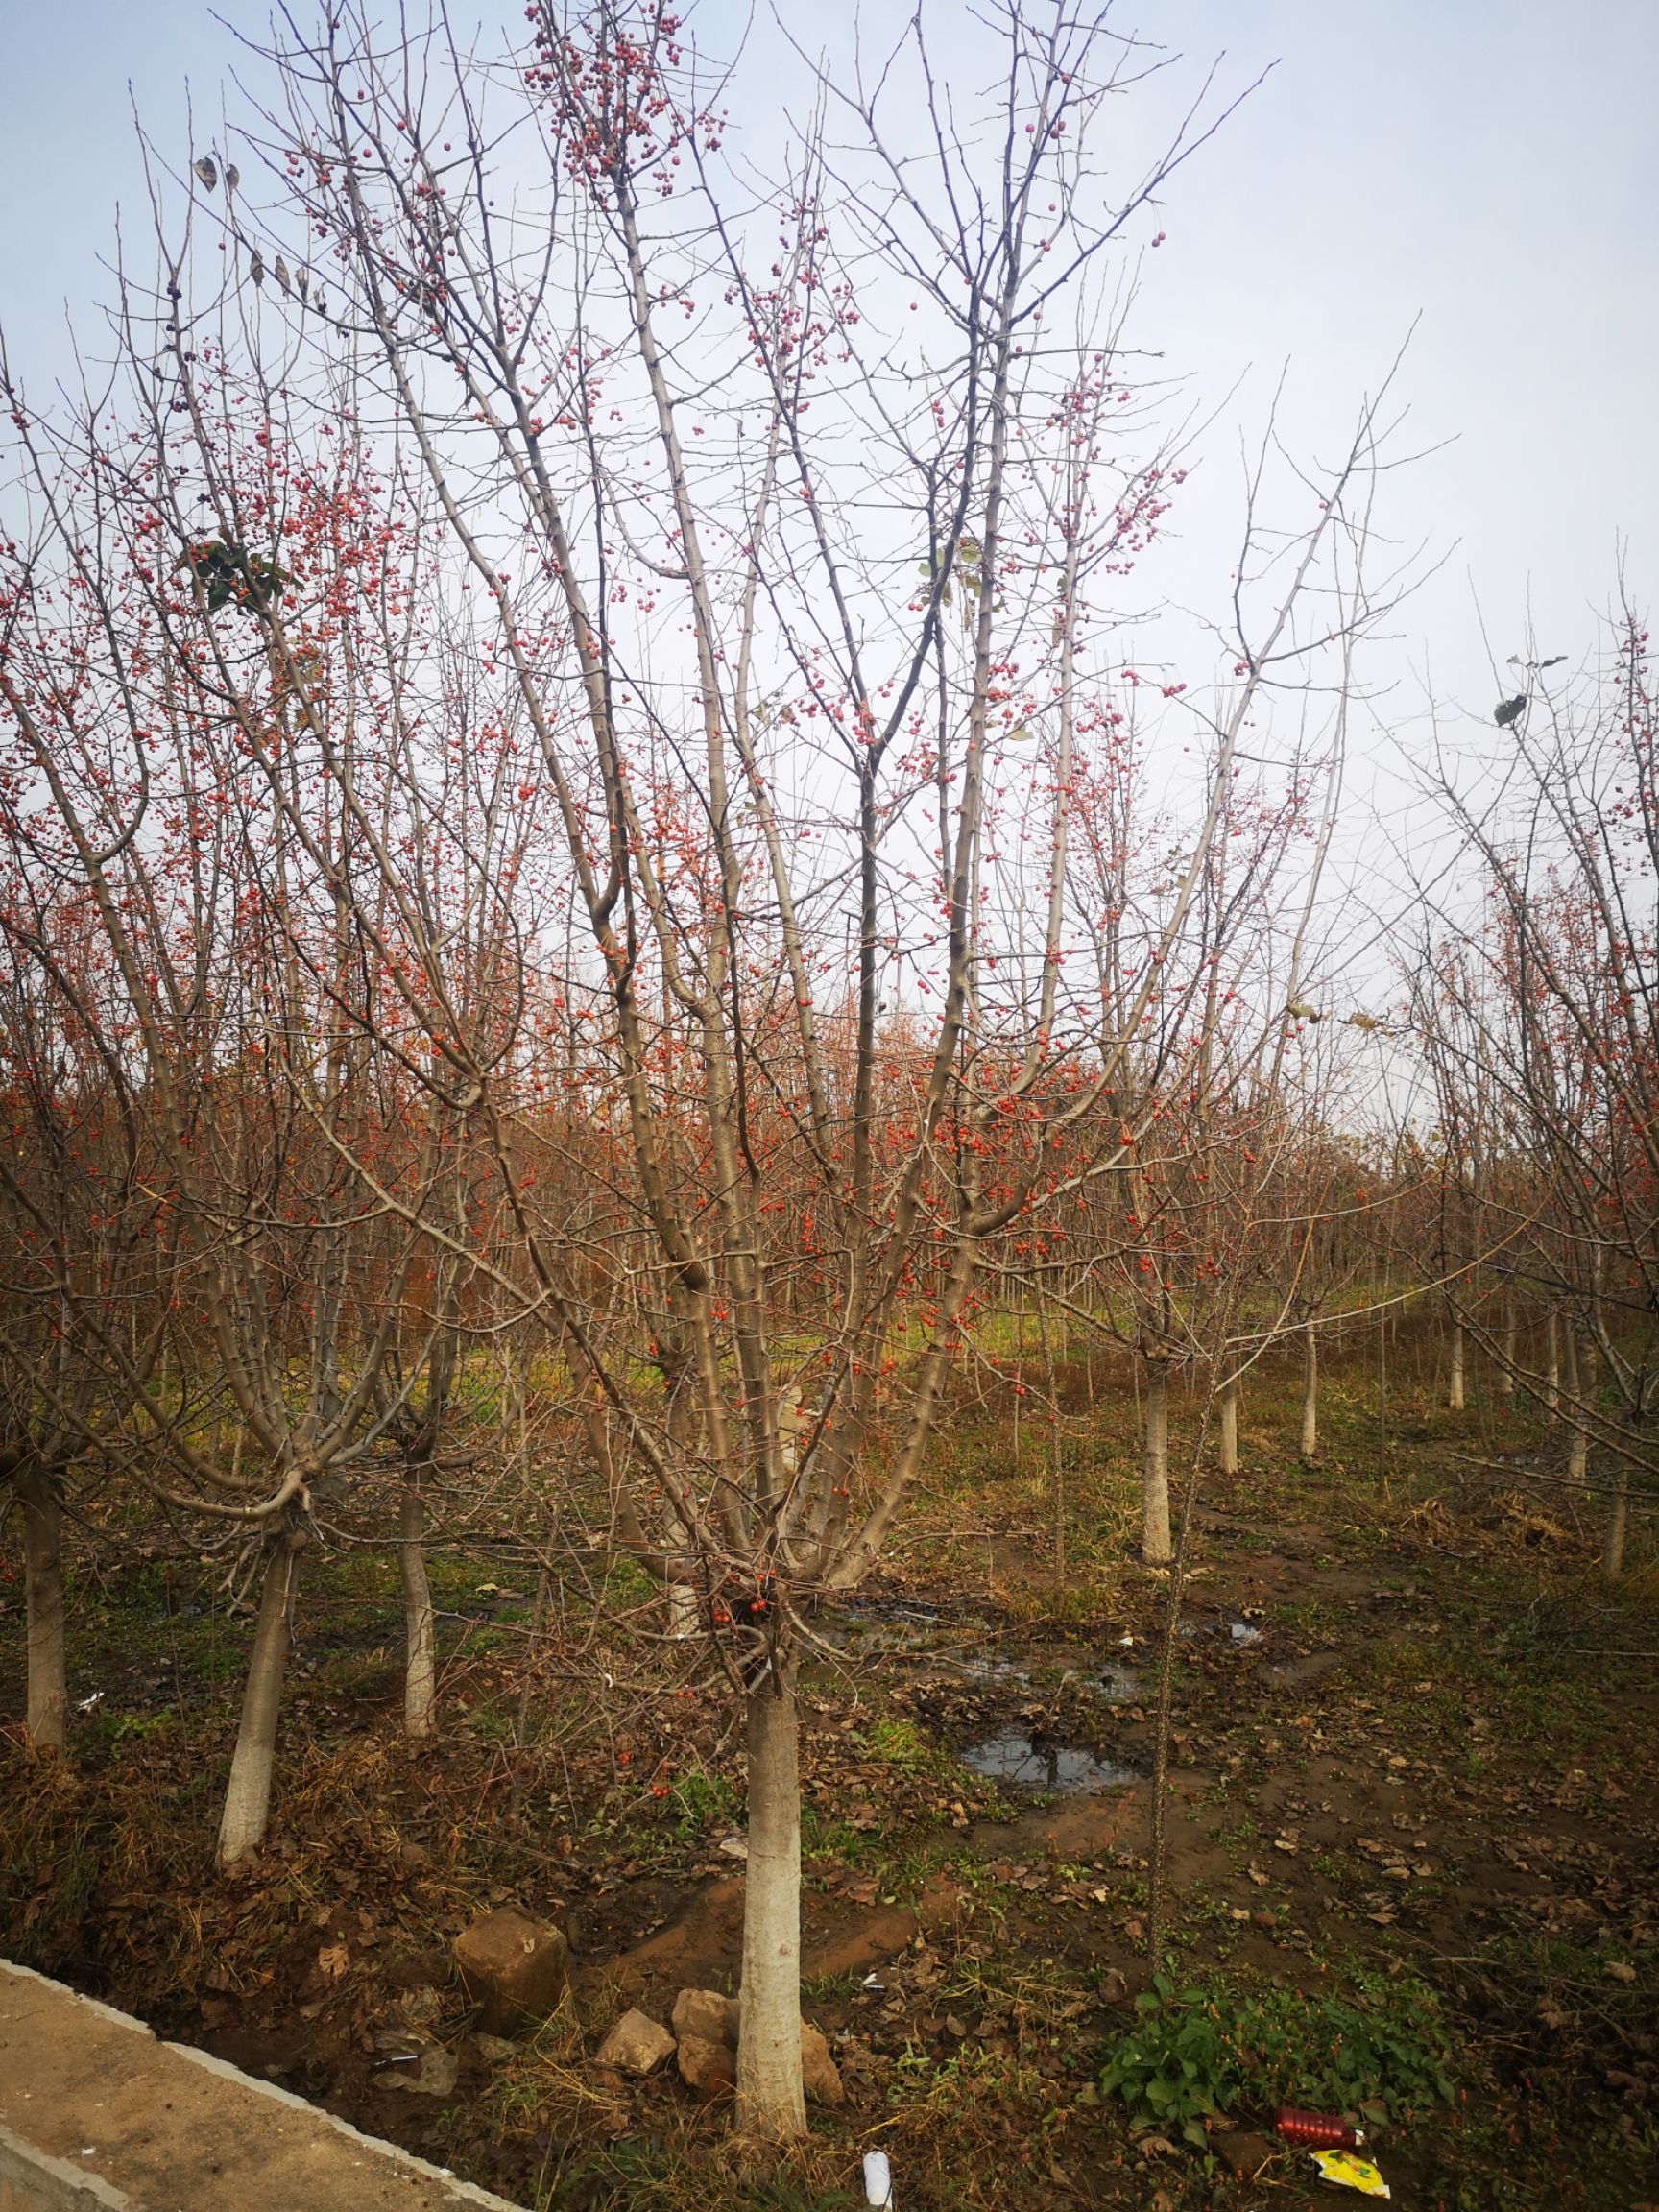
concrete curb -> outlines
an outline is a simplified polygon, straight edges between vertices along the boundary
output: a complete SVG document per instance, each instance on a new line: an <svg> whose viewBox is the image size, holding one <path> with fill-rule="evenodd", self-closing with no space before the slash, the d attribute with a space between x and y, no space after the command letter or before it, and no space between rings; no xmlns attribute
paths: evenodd
<svg viewBox="0 0 1659 2212"><path fill-rule="evenodd" d="M256 2079L204 2052L159 2039L142 2022L25 1967L0 1960L0 2212L457 2212L464 2206L493 2212L522 2210L389 2142L373 2137L276 2084Z"/></svg>
<svg viewBox="0 0 1659 2212"><path fill-rule="evenodd" d="M85 2173L32 2145L0 2123L0 2212L138 2212L132 2200L94 2174Z"/></svg>

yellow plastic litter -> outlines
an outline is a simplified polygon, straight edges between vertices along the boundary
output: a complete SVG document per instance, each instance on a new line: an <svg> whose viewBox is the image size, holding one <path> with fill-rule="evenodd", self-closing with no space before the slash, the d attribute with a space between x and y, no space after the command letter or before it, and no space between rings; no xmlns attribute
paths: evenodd
<svg viewBox="0 0 1659 2212"><path fill-rule="evenodd" d="M1391 2192L1378 2169L1364 2158L1345 2150L1328 2150L1310 2153L1322 2178L1369 2196L1391 2199Z"/></svg>

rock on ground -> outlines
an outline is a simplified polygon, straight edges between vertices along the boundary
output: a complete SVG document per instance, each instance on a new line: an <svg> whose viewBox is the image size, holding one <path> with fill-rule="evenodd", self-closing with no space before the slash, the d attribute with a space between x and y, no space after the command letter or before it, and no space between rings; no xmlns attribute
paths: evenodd
<svg viewBox="0 0 1659 2212"><path fill-rule="evenodd" d="M564 1935L511 1908L500 1909L472 1923L454 1940L453 1959L469 1998L479 2009L478 2027L484 2033L506 2036L546 2021L563 2002L568 1984L568 1953Z"/></svg>
<svg viewBox="0 0 1659 2212"><path fill-rule="evenodd" d="M671 2014L673 2036L679 2047L681 2077L701 2095L723 2094L735 2073L730 2062L739 2044L740 2001L709 1989L685 1988L678 1993ZM839 2106L845 2100L844 2086L823 2032L804 2021L801 2026L804 2090L807 2099L817 2104ZM728 2064L723 2071L709 2054L724 2053Z"/></svg>
<svg viewBox="0 0 1659 2212"><path fill-rule="evenodd" d="M733 2053L727 2045L691 2033L683 2033L677 2045L678 2069L685 2083L705 2100L711 2101L732 2094L735 2085L735 2061Z"/></svg>
<svg viewBox="0 0 1659 2212"><path fill-rule="evenodd" d="M458 2061L454 2054L439 2045L426 2044L415 2055L419 2064L388 2069L373 2076L377 2086L440 2098L448 2096L455 2090L458 2077Z"/></svg>
<svg viewBox="0 0 1659 2212"><path fill-rule="evenodd" d="M843 2104L845 2093L839 2071L830 2056L827 2040L820 2031L803 2021L801 2030L804 2089L808 2100L828 2105L838 2105Z"/></svg>
<svg viewBox="0 0 1659 2212"><path fill-rule="evenodd" d="M739 2008L736 2000L709 1989L685 1988L680 1991L672 2009L671 2024L677 2039L690 2036L735 2051L738 2042Z"/></svg>
<svg viewBox="0 0 1659 2212"><path fill-rule="evenodd" d="M676 2038L666 2028L637 2008L629 2008L612 2028L595 2056L595 2065L642 2079L654 2071L676 2051Z"/></svg>
<svg viewBox="0 0 1659 2212"><path fill-rule="evenodd" d="M1214 2138L1214 2148L1222 2164L1235 2178L1245 2181L1252 2180L1279 2147L1256 2133L1236 2132L1222 2134Z"/></svg>

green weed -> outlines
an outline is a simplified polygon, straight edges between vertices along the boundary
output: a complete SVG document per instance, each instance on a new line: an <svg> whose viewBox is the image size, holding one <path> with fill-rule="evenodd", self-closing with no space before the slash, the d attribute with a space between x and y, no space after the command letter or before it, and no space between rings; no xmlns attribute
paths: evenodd
<svg viewBox="0 0 1659 2212"><path fill-rule="evenodd" d="M694 1769L680 1777L672 1786L670 1801L674 1811L676 1833L685 1840L693 1840L714 1825L730 1827L739 1818L740 1807L737 1791L723 1777L712 1776L701 1769Z"/></svg>
<svg viewBox="0 0 1659 2212"><path fill-rule="evenodd" d="M912 1776L926 1771L937 1763L938 1753L913 1721L902 1718L880 1719L869 1733L865 1743L872 1755L904 1774Z"/></svg>
<svg viewBox="0 0 1659 2212"><path fill-rule="evenodd" d="M1100 2088L1127 2104L1136 2122L1205 2147L1210 2128L1238 2104L1263 2107L1285 2100L1325 2108L1358 2111L1375 2120L1402 2118L1453 2096L1446 2031L1437 2001L1426 1986L1407 1977L1358 1975L1353 1998L1273 1989L1247 1992L1215 1976L1179 1986L1165 1973L1135 2002L1142 2018L1116 2045L1100 2076Z"/></svg>

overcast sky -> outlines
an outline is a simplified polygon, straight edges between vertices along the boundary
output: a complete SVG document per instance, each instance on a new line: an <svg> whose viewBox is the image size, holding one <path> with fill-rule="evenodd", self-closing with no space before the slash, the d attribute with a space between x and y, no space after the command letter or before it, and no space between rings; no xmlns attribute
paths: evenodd
<svg viewBox="0 0 1659 2212"><path fill-rule="evenodd" d="M1651 114L1659 60L1657 0L1120 0L1111 19L1188 58L1187 87L1219 56L1222 85L1239 89L1271 63L1266 83L1169 191L1162 251L1147 255L1135 334L1204 408L1225 403L1183 517L1182 588L1199 597L1225 584L1236 518L1239 435L1259 427L1275 381L1287 363L1286 424L1299 448L1330 459L1415 320L1418 325L1398 389L1410 405L1409 444L1439 449L1391 484L1383 520L1403 549L1423 543L1445 564L1403 612L1369 671L1383 692L1359 771L1386 757L1390 730L1421 729L1425 683L1487 728L1496 692L1476 618L1477 594L1501 665L1531 612L1543 654L1590 649L1623 556L1632 593L1650 605L1659 574L1659 443L1653 428L1659 325L1653 211L1659 207L1659 137ZM182 165L186 89L198 112L197 146L214 136L235 42L204 0L0 0L1 310L17 365L37 388L64 367L63 315L86 325L104 297L116 204L144 228L132 109ZM842 0L779 0L803 37L845 48L855 18ZM711 0L693 16L708 46L729 47L747 12L733 0ZM966 25L967 0L934 0L930 17L941 34ZM226 0L218 12L251 30L264 21L263 6ZM522 28L518 7L491 0L498 18Z"/></svg>

